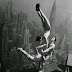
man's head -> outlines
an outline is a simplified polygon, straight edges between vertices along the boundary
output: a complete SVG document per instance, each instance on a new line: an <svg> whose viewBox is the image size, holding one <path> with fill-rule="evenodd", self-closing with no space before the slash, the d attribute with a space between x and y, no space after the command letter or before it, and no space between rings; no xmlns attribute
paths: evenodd
<svg viewBox="0 0 72 72"><path fill-rule="evenodd" d="M37 36L36 41L40 42L42 39L42 37L41 36Z"/></svg>
<svg viewBox="0 0 72 72"><path fill-rule="evenodd" d="M54 42L56 42L56 37L52 37L51 41Z"/></svg>

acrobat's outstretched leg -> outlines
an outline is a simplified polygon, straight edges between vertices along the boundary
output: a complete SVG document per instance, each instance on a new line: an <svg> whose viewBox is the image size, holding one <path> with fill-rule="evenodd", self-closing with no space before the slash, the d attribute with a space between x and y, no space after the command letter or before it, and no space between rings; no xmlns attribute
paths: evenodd
<svg viewBox="0 0 72 72"><path fill-rule="evenodd" d="M33 56L31 55L21 48L16 49L19 50L25 54L23 55L25 55L30 59L34 61L39 61L42 55L38 53L36 56Z"/></svg>
<svg viewBox="0 0 72 72"><path fill-rule="evenodd" d="M16 49L19 50L25 54L26 56L32 60L34 60L34 57L29 54L24 50L21 48Z"/></svg>
<svg viewBox="0 0 72 72"><path fill-rule="evenodd" d="M44 29L44 36L46 40L47 44L47 48L48 46L48 41L49 43L48 38L50 34L50 30L51 28L50 23L46 16L45 15L42 11L40 7L40 4L36 4L36 10L38 14L41 19L43 25L42 25Z"/></svg>

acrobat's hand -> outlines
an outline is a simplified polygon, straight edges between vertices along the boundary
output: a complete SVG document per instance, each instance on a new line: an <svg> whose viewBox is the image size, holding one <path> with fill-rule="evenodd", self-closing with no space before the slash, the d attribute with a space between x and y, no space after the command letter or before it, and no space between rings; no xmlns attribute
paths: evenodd
<svg viewBox="0 0 72 72"><path fill-rule="evenodd" d="M40 5L38 2L36 5L36 11L40 11L40 7L39 9Z"/></svg>
<svg viewBox="0 0 72 72"><path fill-rule="evenodd" d="M16 49L22 51L24 49L20 48L18 48Z"/></svg>
<svg viewBox="0 0 72 72"><path fill-rule="evenodd" d="M43 49L41 49L41 52L44 53Z"/></svg>

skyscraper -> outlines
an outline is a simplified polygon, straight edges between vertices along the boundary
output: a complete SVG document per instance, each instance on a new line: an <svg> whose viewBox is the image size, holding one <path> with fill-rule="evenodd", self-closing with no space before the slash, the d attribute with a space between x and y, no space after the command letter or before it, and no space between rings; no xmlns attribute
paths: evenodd
<svg viewBox="0 0 72 72"><path fill-rule="evenodd" d="M52 8L49 19L51 26L51 33L50 37L52 37L55 33L55 23L56 11L56 0L54 0L54 2Z"/></svg>
<svg viewBox="0 0 72 72"><path fill-rule="evenodd" d="M7 10L7 15L9 22L12 22L12 8L13 2L11 0L9 3L8 1Z"/></svg>
<svg viewBox="0 0 72 72"><path fill-rule="evenodd" d="M24 39L24 45L28 45L29 41L30 33L29 34L29 29L27 29L25 30Z"/></svg>

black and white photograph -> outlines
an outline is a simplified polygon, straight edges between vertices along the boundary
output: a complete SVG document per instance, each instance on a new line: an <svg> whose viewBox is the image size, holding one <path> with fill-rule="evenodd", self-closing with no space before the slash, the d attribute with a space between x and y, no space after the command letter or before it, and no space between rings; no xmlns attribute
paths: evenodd
<svg viewBox="0 0 72 72"><path fill-rule="evenodd" d="M72 72L72 0L0 0L0 44L0 72Z"/></svg>

